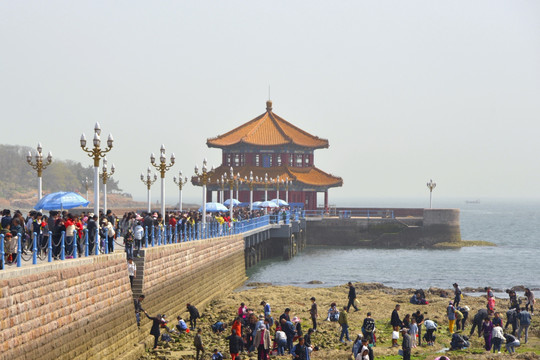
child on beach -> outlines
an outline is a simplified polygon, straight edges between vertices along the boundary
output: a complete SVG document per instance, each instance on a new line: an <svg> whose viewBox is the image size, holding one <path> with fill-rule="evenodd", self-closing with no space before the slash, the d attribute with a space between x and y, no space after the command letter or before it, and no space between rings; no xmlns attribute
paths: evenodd
<svg viewBox="0 0 540 360"><path fill-rule="evenodd" d="M418 331L418 327L416 321L416 320L413 316L411 319L410 329L409 327L409 333L411 337L411 342L412 348L416 348L417 344Z"/></svg>

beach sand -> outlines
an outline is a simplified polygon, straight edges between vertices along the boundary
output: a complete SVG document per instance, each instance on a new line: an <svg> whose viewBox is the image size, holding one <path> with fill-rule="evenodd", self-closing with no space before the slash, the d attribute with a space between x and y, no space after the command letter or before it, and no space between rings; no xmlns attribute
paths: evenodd
<svg viewBox="0 0 540 360"><path fill-rule="evenodd" d="M230 358L228 351L228 343L224 338L230 334L229 328L221 335L212 334L210 326L218 320L230 325L233 321L240 303L243 302L258 314L262 314L261 300L267 301L272 306L272 315L276 320L286 307L291 308L291 317L296 316L300 317L304 333L312 326L309 314L310 299L313 295L317 300L319 312L318 323L318 331L312 335L312 344L320 346L320 351L312 353L311 359L336 360L348 360L351 353L352 343L343 344L339 342L340 328L337 323L325 321L330 303L336 302L340 311L347 303L348 286L309 288L248 283L248 287L234 291L227 295L213 300L205 309L201 309L202 318L197 325L203 329L203 339L206 349L206 358L210 358L213 349L218 348L226 358ZM355 312L351 306L348 318L350 336L353 341L361 330L361 326L368 310L376 321L377 345L374 349L375 359L402 359L398 355L398 348L391 348L391 329L389 324L391 313L397 303L401 304L400 319L420 309L425 317L435 321L438 325L436 344L432 347L416 347L412 352L413 359L433 359L443 354L438 352L449 347L450 337L446 315L446 308L453 297L452 290L424 289L429 305L415 305L408 303L414 289L394 289L375 283L364 284L356 283L360 311ZM193 333L178 336L172 335L176 342L162 346L156 351L151 350L140 359L194 359ZM499 359L508 358L509 354L491 354L483 350L484 339L479 337L475 334L471 339L471 348L463 351L452 351L445 354L452 360L479 359ZM533 322L529 331L529 342L518 348L516 358L523 359L540 359L540 320L538 316L533 316ZM484 296L465 296L460 305L468 305L471 309L464 334L468 335L471 328L471 321L478 309L486 307L486 300ZM507 299L498 299L495 307L505 314L508 303ZM168 318L171 328L176 324L176 316L180 315L187 319L188 314L169 314ZM257 359L256 352L251 354L242 354L245 359ZM278 359L291 359L289 355L283 357L271 357ZM441 297L447 292L451 297ZM398 343L401 347L401 336Z"/></svg>

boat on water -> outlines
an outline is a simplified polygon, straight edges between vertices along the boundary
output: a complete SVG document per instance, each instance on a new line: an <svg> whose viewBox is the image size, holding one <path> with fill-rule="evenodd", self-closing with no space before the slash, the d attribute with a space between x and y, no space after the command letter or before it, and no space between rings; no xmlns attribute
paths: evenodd
<svg viewBox="0 0 540 360"><path fill-rule="evenodd" d="M468 204L480 204L480 200L466 200L465 203Z"/></svg>

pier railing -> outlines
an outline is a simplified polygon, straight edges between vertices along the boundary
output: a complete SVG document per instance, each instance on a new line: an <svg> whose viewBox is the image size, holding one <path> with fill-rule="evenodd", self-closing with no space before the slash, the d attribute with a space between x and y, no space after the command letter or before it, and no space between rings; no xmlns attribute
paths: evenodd
<svg viewBox="0 0 540 360"><path fill-rule="evenodd" d="M37 265L38 260L49 262L56 260L61 260L105 254L114 251L115 244L121 246L114 237L109 237L107 228L100 237L99 231L96 231L95 236L89 237L88 229L84 229L82 238L75 231L73 236L66 236L65 232L54 234L50 231L46 234L39 235L34 232L31 239L23 241L23 237L20 233L10 239L6 239L4 234L0 234L0 269L4 269L6 265L15 265L21 267L23 261ZM290 224L291 220L296 220L304 216L301 211L288 211L277 214L230 222L224 222L212 221L205 224L199 223L193 224L189 223L165 226L156 226L146 227L143 238L140 244L141 249L152 247L213 238L249 232L265 226L276 224ZM133 249L138 248L137 239L133 243Z"/></svg>
<svg viewBox="0 0 540 360"><path fill-rule="evenodd" d="M372 210L362 210L344 210L334 211L332 214L324 210L304 210L304 217L309 218L338 217L344 219L355 217L360 218L389 218L394 219L394 210L386 210L382 209Z"/></svg>

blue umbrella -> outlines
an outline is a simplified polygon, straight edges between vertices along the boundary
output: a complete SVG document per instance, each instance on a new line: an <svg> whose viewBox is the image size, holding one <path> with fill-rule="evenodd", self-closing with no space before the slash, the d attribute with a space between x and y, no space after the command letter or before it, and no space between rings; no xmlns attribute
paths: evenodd
<svg viewBox="0 0 540 360"><path fill-rule="evenodd" d="M289 204L285 201L281 199L277 200L279 199L272 199L271 201L279 205L280 206L288 206Z"/></svg>
<svg viewBox="0 0 540 360"><path fill-rule="evenodd" d="M264 201L266 202L262 202L259 206L263 208L275 208L280 207L273 201Z"/></svg>
<svg viewBox="0 0 540 360"><path fill-rule="evenodd" d="M253 208L260 208L262 203L261 201L255 201L257 202L253 202L252 205Z"/></svg>
<svg viewBox="0 0 540 360"><path fill-rule="evenodd" d="M236 199L232 199L234 207L235 206L236 206L242 203ZM228 199L223 203L223 205L228 206L230 206L230 201L232 200Z"/></svg>
<svg viewBox="0 0 540 360"><path fill-rule="evenodd" d="M210 202L206 203L206 211L209 212L213 212L228 211L229 209L222 204L221 203L213 202ZM201 206L198 211L201 212L202 210L202 206Z"/></svg>
<svg viewBox="0 0 540 360"><path fill-rule="evenodd" d="M72 192L55 192L57 193L52 193L45 196L35 205L34 209L39 210L43 209L46 210L58 210L69 209L81 206L85 207L89 205L89 201L84 198L80 195L76 193Z"/></svg>

